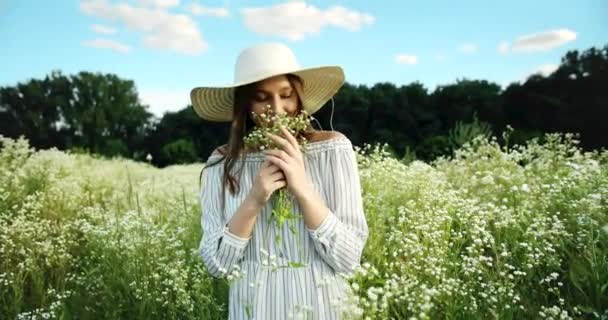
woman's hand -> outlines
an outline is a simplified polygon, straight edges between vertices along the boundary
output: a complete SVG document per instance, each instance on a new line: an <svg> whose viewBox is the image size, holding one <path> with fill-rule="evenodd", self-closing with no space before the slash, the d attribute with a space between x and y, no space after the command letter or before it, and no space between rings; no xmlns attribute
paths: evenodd
<svg viewBox="0 0 608 320"><path fill-rule="evenodd" d="M249 195L261 206L264 206L275 190L285 187L287 182L283 173L280 168L269 161L265 160L260 169L253 183L253 185Z"/></svg>
<svg viewBox="0 0 608 320"><path fill-rule="evenodd" d="M268 133L267 136L273 140L282 149L265 150L266 159L281 169L287 180L287 188L298 199L307 194L313 189L310 181L305 172L303 156L296 138L282 125L281 130L285 138Z"/></svg>

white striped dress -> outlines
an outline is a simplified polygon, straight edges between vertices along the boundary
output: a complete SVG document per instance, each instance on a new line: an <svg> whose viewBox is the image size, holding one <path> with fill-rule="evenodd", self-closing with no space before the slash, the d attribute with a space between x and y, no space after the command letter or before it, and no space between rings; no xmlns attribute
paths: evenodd
<svg viewBox="0 0 608 320"><path fill-rule="evenodd" d="M295 236L285 224L281 231L281 242L274 242L278 229L274 223L269 224L268 219L272 211L272 201L268 202L257 219L251 237L247 239L239 237L229 232L227 224L248 193L264 159L263 152L246 154L240 183L240 192L234 196L226 189L225 212L221 211L221 184L223 169L223 161L204 170L202 179L203 187L200 195L202 214L201 222L203 233L199 249L202 260L211 275L215 277L224 277L239 270L243 272L240 277L230 279L229 308L229 319L256 319L260 320L285 319L341 319L339 309L344 307L344 296L352 292L342 276L351 273L360 263L360 258L368 236L368 226L364 215L356 156L351 143L346 136L308 143L303 153L306 173L330 211L327 217L316 230L309 229L300 218L296 220L296 231ZM292 199L292 213L302 215L301 210L296 200ZM290 262L303 262L303 267L280 268ZM217 161L221 156L213 155L208 158L207 164ZM233 168L237 171L241 164L240 159ZM273 267L274 262L279 268Z"/></svg>

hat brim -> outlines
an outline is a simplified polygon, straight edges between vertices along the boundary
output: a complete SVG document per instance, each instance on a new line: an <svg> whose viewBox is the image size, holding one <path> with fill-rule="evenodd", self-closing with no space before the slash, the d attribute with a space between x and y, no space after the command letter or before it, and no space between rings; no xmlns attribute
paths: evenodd
<svg viewBox="0 0 608 320"><path fill-rule="evenodd" d="M334 96L344 83L345 76L341 67L337 66L323 66L317 67L307 68L284 72L280 74L294 74L300 77L303 82L303 89L300 97L303 105L303 109L312 114L319 110L330 98ZM198 115L202 118L209 121L224 122L232 122L234 101L234 88L253 83L279 75L275 75L264 75L246 82L227 85L223 86L205 87L197 87L191 90L190 94L193 108Z"/></svg>

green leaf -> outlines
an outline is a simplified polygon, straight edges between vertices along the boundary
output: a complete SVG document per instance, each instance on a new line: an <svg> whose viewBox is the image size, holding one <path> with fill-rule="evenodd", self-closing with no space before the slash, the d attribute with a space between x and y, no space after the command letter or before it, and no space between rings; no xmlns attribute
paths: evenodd
<svg viewBox="0 0 608 320"><path fill-rule="evenodd" d="M289 267L296 268L305 267L306 265L302 263L298 262L289 261L288 264Z"/></svg>
<svg viewBox="0 0 608 320"><path fill-rule="evenodd" d="M579 306L581 305L577 306L579 310L583 311L585 313L590 314L595 312L595 310L590 306L584 305L586 306Z"/></svg>
<svg viewBox="0 0 608 320"><path fill-rule="evenodd" d="M291 232L291 233L295 235L297 232L295 225L291 224L289 224L289 229Z"/></svg>

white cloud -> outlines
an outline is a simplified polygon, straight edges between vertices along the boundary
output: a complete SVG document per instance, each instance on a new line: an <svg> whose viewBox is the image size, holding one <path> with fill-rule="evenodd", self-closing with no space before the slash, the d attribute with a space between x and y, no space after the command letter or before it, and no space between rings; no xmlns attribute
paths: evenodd
<svg viewBox="0 0 608 320"><path fill-rule="evenodd" d="M191 13L196 16L204 16L204 15L217 17L220 18L228 17L229 13L227 9L226 8L218 7L205 7L195 3L196 4L192 4L189 8Z"/></svg>
<svg viewBox="0 0 608 320"><path fill-rule="evenodd" d="M178 0L137 0L137 4L138 3L143 6L147 6L155 8L169 8L174 7L179 5L180 1Z"/></svg>
<svg viewBox="0 0 608 320"><path fill-rule="evenodd" d="M353 32L358 31L365 25L370 25L375 21L374 17L368 14L352 10L339 6L334 6L324 11L303 1L293 1L285 3L279 4L267 7L247 8L241 10L246 27L252 31L263 35L278 36L286 38L293 41L298 41L303 39L308 36L319 34L322 28L329 26L340 28Z"/></svg>
<svg viewBox="0 0 608 320"><path fill-rule="evenodd" d="M189 16L181 14L173 14L168 12L165 7L150 8L142 7L135 7L125 3L117 4L110 4L105 0L80 0L80 7L81 11L88 15L111 21L117 21L123 24L129 29L143 34L143 41L146 46L154 48L163 49L180 53L194 55L205 51L208 47L195 23ZM163 1L152 1L159 4Z"/></svg>
<svg viewBox="0 0 608 320"><path fill-rule="evenodd" d="M578 34L568 29L559 29L521 36L516 39L510 47L509 51L520 52L525 52L546 51L563 45L576 39ZM506 42L506 48L509 49L509 44Z"/></svg>
<svg viewBox="0 0 608 320"><path fill-rule="evenodd" d="M109 27L97 24L93 24L91 27L94 32L101 34L107 34L105 35L113 34L117 32L116 28Z"/></svg>
<svg viewBox="0 0 608 320"><path fill-rule="evenodd" d="M500 43L497 49L497 50L500 54L504 54L508 53L509 49L509 43L505 41L504 41Z"/></svg>
<svg viewBox="0 0 608 320"><path fill-rule="evenodd" d="M537 67L535 72L534 73L534 74L538 74L539 73L544 76L548 76L549 75L558 69L559 66L555 64L544 64Z"/></svg>
<svg viewBox="0 0 608 320"><path fill-rule="evenodd" d="M400 64L413 65L417 64L418 63L418 59L417 56L413 55L403 54L397 54L395 57L395 61Z"/></svg>
<svg viewBox="0 0 608 320"><path fill-rule="evenodd" d="M176 90L146 88L139 91L139 96L142 103L149 106L148 110L158 117L162 117L163 114L168 111L178 111L186 107L191 103L190 99L189 90Z"/></svg>
<svg viewBox="0 0 608 320"><path fill-rule="evenodd" d="M85 41L83 44L86 46L95 48L110 49L117 52L122 53L128 53L131 49L129 46L114 40L104 39L99 38L93 40Z"/></svg>
<svg viewBox="0 0 608 320"><path fill-rule="evenodd" d="M459 49L461 52L470 54L471 53L475 53L477 50L477 46L474 44L468 43L464 43L466 44L462 44Z"/></svg>
<svg viewBox="0 0 608 320"><path fill-rule="evenodd" d="M444 62L448 59L447 58L445 55L441 54L437 54L435 57L436 61L440 62Z"/></svg>

